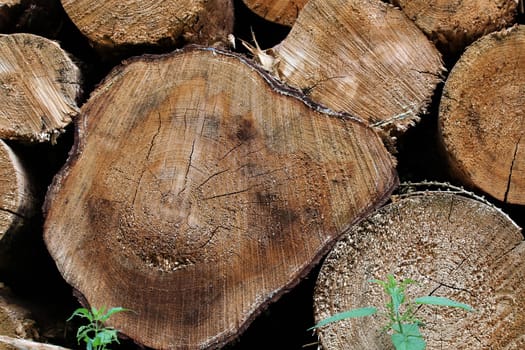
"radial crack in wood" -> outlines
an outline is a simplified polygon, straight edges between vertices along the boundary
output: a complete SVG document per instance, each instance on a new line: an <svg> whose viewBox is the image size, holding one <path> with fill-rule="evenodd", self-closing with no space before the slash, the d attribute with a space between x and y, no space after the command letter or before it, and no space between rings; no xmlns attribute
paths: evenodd
<svg viewBox="0 0 525 350"><path fill-rule="evenodd" d="M390 2L402 8L403 12L411 19L431 38L444 53L451 55L460 54L466 46L485 34L510 26L515 23L516 19L518 2L514 0L502 0L498 1L490 0L435 0L431 1L425 0L390 0Z"/></svg>
<svg viewBox="0 0 525 350"><path fill-rule="evenodd" d="M228 34L232 33L234 20L232 0L199 0L139 1L123 0L117 1L61 0L63 7L73 22L100 52L113 55L137 46L150 46L173 47L182 43L196 43L204 45L226 45Z"/></svg>
<svg viewBox="0 0 525 350"><path fill-rule="evenodd" d="M466 185L476 188L501 201L516 204L525 204L525 134L525 26L521 25L490 34L478 40L467 49L453 68L445 84L439 110L439 126L441 141L453 175Z"/></svg>
<svg viewBox="0 0 525 350"><path fill-rule="evenodd" d="M66 166L55 179L46 200L45 242L64 278L94 306L123 306L134 311L115 315L110 324L138 342L157 349L198 349L219 346L236 337L266 306L296 284L329 248L336 237L353 223L384 201L397 183L394 161L373 130L357 120L334 113L321 113L297 97L296 92L281 86L268 75L241 56L211 49L190 48L169 55L135 58L113 71L82 108L75 148Z"/></svg>
<svg viewBox="0 0 525 350"><path fill-rule="evenodd" d="M300 89L315 101L337 111L344 111L364 119L386 130L403 131L415 122L425 110L437 85L441 80L441 74L444 69L439 52L423 33L400 10L378 0L311 0L304 7L287 37L279 44L267 52L275 58L272 66L266 68L272 71L286 83Z"/></svg>
<svg viewBox="0 0 525 350"><path fill-rule="evenodd" d="M327 257L321 268L315 289L314 304L315 320L319 321L336 313L359 307L374 306L385 312L386 297L381 287L368 281L372 279L385 280L388 273L400 280L407 278L420 282L407 287L407 299L426 295L441 296L471 305L476 311L467 314L464 310L442 307L423 306L417 309L416 317L425 323L421 330L429 349L525 349L525 288L522 282L525 277L525 246L520 228L498 209L470 198L454 194L429 192L424 194L401 199L383 207L344 234ZM320 342L324 349L362 349L375 350L394 349L388 334L381 329L388 321L385 316L376 315L371 317L343 321L331 324L319 330Z"/></svg>
<svg viewBox="0 0 525 350"><path fill-rule="evenodd" d="M0 107L0 137L7 139L14 139L28 141L53 141L64 129L78 113L77 101L81 92L81 78L80 71L65 51L55 42L39 36L23 33L18 34L0 35Z"/></svg>

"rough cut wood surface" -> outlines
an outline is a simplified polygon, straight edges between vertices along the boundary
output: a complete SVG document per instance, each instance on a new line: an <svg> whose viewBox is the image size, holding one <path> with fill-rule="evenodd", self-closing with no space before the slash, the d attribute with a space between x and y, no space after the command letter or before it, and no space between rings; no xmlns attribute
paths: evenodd
<svg viewBox="0 0 525 350"><path fill-rule="evenodd" d="M14 234L24 224L25 220L33 212L35 199L34 199L27 173L20 161L18 157L4 141L0 140L0 241L8 231Z"/></svg>
<svg viewBox="0 0 525 350"><path fill-rule="evenodd" d="M6 139L15 139L27 141L53 141L78 113L77 100L81 92L81 80L80 71L67 54L56 42L32 34L20 33L21 34L0 35L0 107L0 137Z"/></svg>
<svg viewBox="0 0 525 350"><path fill-rule="evenodd" d="M29 309L12 293L10 289L0 282L0 336L5 336L27 338L33 338L38 335L35 323L32 319ZM22 348L5 344L5 343L0 340L0 350L30 349L35 350L30 348Z"/></svg>
<svg viewBox="0 0 525 350"><path fill-rule="evenodd" d="M227 37L233 30L233 6L231 0L177 0L161 1L145 0L141 1L125 0L112 1L88 0L62 0L61 2L67 14L84 35L91 41L96 48L108 53L125 50L127 47L141 45L171 47L184 42L190 42L205 45L211 45L227 42Z"/></svg>
<svg viewBox="0 0 525 350"><path fill-rule="evenodd" d="M382 208L345 234L325 260L319 274L314 297L316 321L345 310L359 307L384 305L386 299L380 287L367 281L371 279L385 279L387 274L392 273L399 279L410 278L420 282L407 288L407 298L413 298L425 295L443 296L469 304L477 311L470 313L458 309L424 306L415 314L427 324L421 330L429 349L477 350L482 349L525 349L525 287L523 283L525 276L525 247L521 230L502 212L486 204L456 194L428 193L401 199ZM320 341L324 349L337 350L341 349L393 350L388 334L381 331L385 320L376 315L368 318L341 321L320 329Z"/></svg>
<svg viewBox="0 0 525 350"><path fill-rule="evenodd" d="M523 136L525 129L525 26L521 25L485 36L470 46L453 68L445 84L439 111L439 123L442 142L452 171L456 177L466 185L474 187L501 201L516 204L525 204L525 140Z"/></svg>
<svg viewBox="0 0 525 350"><path fill-rule="evenodd" d="M431 38L444 53L453 54L458 54L468 45L483 35L512 25L516 20L518 0L503 0L499 1L489 0L435 0L431 1L425 0L390 0L390 2L402 8L403 12L411 19Z"/></svg>
<svg viewBox="0 0 525 350"><path fill-rule="evenodd" d="M263 18L269 21L288 26L292 27L299 13L307 2L307 0L243 0L244 3L249 9Z"/></svg>
<svg viewBox="0 0 525 350"><path fill-rule="evenodd" d="M275 57L274 67L268 67L285 82L302 90L315 101L337 111L344 111L386 128L404 129L418 118L427 106L443 70L440 54L420 29L399 10L379 0L312 0L304 7L287 37L268 53Z"/></svg>
<svg viewBox="0 0 525 350"><path fill-rule="evenodd" d="M374 131L362 122L342 115L320 113L294 96L295 92L278 86L269 76L238 56L215 50L195 48L169 55L135 58L113 71L82 108L82 117L78 123L76 146L66 166L55 179L46 199L45 240L49 251L65 279L94 306L123 306L134 311L116 315L110 324L138 342L157 349L198 349L218 346L235 337L261 312L265 305L296 284L329 247L331 242L356 220L382 203L398 182L393 160Z"/></svg>

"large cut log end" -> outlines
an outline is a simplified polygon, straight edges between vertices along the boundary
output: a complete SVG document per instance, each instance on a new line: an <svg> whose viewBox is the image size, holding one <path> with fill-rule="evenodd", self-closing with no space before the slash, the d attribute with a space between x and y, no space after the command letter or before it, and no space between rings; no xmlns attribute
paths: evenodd
<svg viewBox="0 0 525 350"><path fill-rule="evenodd" d="M425 112L444 69L439 52L423 33L400 10L378 0L312 0L305 5L286 39L268 52L276 57L270 68L285 82L300 89L315 101L337 111L345 111L393 134L403 132Z"/></svg>
<svg viewBox="0 0 525 350"><path fill-rule="evenodd" d="M212 49L189 48L169 55L135 58L113 71L82 108L76 148L63 171L56 177L46 199L45 242L64 278L94 306L123 306L134 311L116 315L111 324L139 343L158 349L197 349L217 347L237 337L267 305L300 281L324 254L341 232L386 200L397 183L394 161L373 129L347 115L319 112L311 102L301 100L296 92L284 87L241 56Z"/></svg>
<svg viewBox="0 0 525 350"><path fill-rule="evenodd" d="M525 131L525 26L517 26L483 37L470 46L461 57L452 70L445 84L439 111L439 124L441 141L453 175L466 185L480 190L501 201L516 204L525 204L525 139L523 135Z"/></svg>
<svg viewBox="0 0 525 350"><path fill-rule="evenodd" d="M398 280L411 279L419 282L408 286L406 292L408 300L427 295L441 296L471 305L476 311L471 313L453 308L423 306L417 309L416 317L424 323L421 331L429 349L522 349L525 345L523 337L525 333L525 287L522 282L525 277L525 246L520 228L498 209L483 202L457 194L433 192L400 199L382 208L347 232L329 254L319 273L314 299L315 319L319 321L336 313L360 307L374 306L379 308L380 313L388 311L384 307L387 297L379 285L370 283L371 279L385 280L388 273L394 275ZM393 349L389 334L381 329L389 321L385 315L378 314L371 317L333 323L318 330L323 349L363 349L374 350Z"/></svg>

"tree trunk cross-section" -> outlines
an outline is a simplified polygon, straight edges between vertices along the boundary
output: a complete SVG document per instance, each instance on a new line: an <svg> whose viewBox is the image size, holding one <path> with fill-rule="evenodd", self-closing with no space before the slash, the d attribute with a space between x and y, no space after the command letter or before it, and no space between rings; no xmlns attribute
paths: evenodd
<svg viewBox="0 0 525 350"><path fill-rule="evenodd" d="M370 278L385 280L387 274L393 274L398 280L408 278L420 282L407 287L407 298L411 299L426 295L443 296L471 305L476 311L468 313L462 310L442 307L422 306L415 315L426 324L421 330L429 349L477 350L482 349L525 349L525 287L523 283L525 276L525 246L520 228L498 209L473 199L450 193L429 192L423 195L414 195L394 202L382 208L354 227L340 239L327 257L320 271L315 289L314 306L317 321L339 312L366 306L385 306L386 297L381 287L369 282ZM320 329L320 341L324 349L337 350L341 349L394 350L389 337L382 329L386 318L376 315L368 318L341 321Z"/></svg>
<svg viewBox="0 0 525 350"><path fill-rule="evenodd" d="M394 4L401 7L404 13L417 24L419 28L433 40L442 51L451 54L458 54L468 45L483 35L512 25L516 19L518 1L512 0L503 0L499 1L487 0L401 0L389 0Z"/></svg>
<svg viewBox="0 0 525 350"><path fill-rule="evenodd" d="M285 83L300 89L316 102L337 111L345 111L384 128L402 131L419 119L420 114L424 113L444 69L439 52L423 33L400 10L378 0L311 0L304 7L287 37L268 52L276 57L274 71Z"/></svg>
<svg viewBox="0 0 525 350"><path fill-rule="evenodd" d="M265 306L299 281L327 250L336 237L354 222L384 201L397 183L394 162L375 132L359 120L322 109L297 98L295 91L282 87L267 74L240 56L212 49L189 48L169 55L134 58L111 73L82 108L75 148L66 166L55 179L46 199L45 242L64 278L94 306L123 306L134 311L116 315L110 324L138 342L157 349L194 349L217 347L234 338L258 315Z"/></svg>
<svg viewBox="0 0 525 350"><path fill-rule="evenodd" d="M81 78L80 71L69 56L60 47L56 42L31 34L0 35L0 137L7 139L15 139L27 141L53 141L78 113L77 100L81 92Z"/></svg>
<svg viewBox="0 0 525 350"><path fill-rule="evenodd" d="M172 47L182 42L188 42L209 45L227 42L227 36L233 31L233 6L231 0L180 0L158 1L146 0L140 1L120 0L116 1L70 0L61 0L62 4L68 15L78 28L91 42L95 48L105 52L124 50L128 47L138 46L142 45Z"/></svg>
<svg viewBox="0 0 525 350"><path fill-rule="evenodd" d="M4 141L0 140L0 240L9 232L14 235L24 224L34 211L35 203L27 173L18 157Z"/></svg>
<svg viewBox="0 0 525 350"><path fill-rule="evenodd" d="M470 45L453 68L445 84L439 110L440 137L453 175L466 185L480 190L501 201L516 204L525 205L525 26L521 25L487 35Z"/></svg>

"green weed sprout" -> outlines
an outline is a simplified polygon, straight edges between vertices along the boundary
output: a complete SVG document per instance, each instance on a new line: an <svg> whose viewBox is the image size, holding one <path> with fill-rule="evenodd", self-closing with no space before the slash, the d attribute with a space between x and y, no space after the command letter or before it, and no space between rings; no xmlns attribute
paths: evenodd
<svg viewBox="0 0 525 350"><path fill-rule="evenodd" d="M88 324L78 328L76 336L78 345L82 340L86 345L86 350L110 350L106 347L114 342L119 343L116 330L110 327L106 327L103 325L113 314L124 311L130 311L121 307L110 308L106 313L105 307L98 308L92 307L91 310L84 308L79 308L75 310L73 314L66 320L69 321L76 316L88 319Z"/></svg>
<svg viewBox="0 0 525 350"><path fill-rule="evenodd" d="M391 331L391 340L396 350L424 350L426 347L426 343L422 336L419 328L424 323L415 317L415 307L418 305L431 305L451 307L463 309L467 311L473 311L471 306L442 297L430 296L425 296L414 299L411 303L405 299L405 290L407 286L417 282L410 279L405 279L399 283L392 275L388 275L386 281L376 280L370 280L370 282L375 283L381 286L386 294L390 297L390 301L386 305L388 321L387 325L384 327L384 331ZM372 315L377 313L378 309L374 307L364 307L350 310L336 314L321 321L308 330L319 328L331 323L346 319L363 317Z"/></svg>

